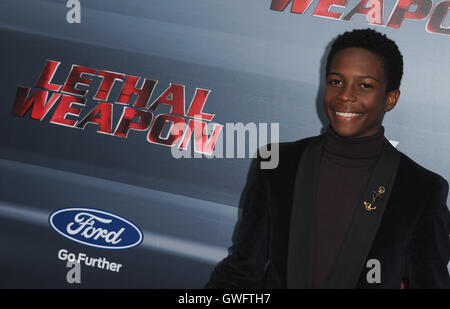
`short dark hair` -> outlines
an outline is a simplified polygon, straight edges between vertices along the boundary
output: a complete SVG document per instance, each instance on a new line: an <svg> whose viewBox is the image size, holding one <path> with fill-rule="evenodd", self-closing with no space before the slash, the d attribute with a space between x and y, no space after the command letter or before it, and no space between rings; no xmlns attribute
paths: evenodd
<svg viewBox="0 0 450 309"><path fill-rule="evenodd" d="M326 73L328 74L332 59L339 51L346 48L355 47L363 48L376 54L382 58L384 63L384 71L386 72L387 82L387 92L397 89L399 89L403 72L403 57L398 48L397 44L386 36L372 29L368 28L366 29L356 29L350 32L346 32L338 36L333 42L327 58Z"/></svg>

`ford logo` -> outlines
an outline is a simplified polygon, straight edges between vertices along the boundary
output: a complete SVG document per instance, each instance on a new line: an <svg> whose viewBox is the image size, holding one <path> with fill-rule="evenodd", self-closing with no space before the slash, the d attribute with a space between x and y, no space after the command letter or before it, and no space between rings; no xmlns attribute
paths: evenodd
<svg viewBox="0 0 450 309"><path fill-rule="evenodd" d="M129 221L117 215L100 210L88 208L65 208L53 212L49 217L49 222L53 229L63 236L76 242L89 246L107 249L127 249L139 245L143 239L142 233L138 227Z"/></svg>

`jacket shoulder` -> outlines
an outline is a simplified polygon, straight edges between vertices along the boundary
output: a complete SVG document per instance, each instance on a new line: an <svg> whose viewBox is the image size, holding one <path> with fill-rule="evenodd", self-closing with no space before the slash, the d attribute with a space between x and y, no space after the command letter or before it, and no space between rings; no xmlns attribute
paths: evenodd
<svg viewBox="0 0 450 309"><path fill-rule="evenodd" d="M296 170L296 166L297 167L302 154L307 147L313 140L318 140L322 137L320 136L314 136L294 141L268 144L266 147L271 153L270 161L273 160L273 155L277 156L278 161L278 165L271 170L274 172L278 172L288 170ZM258 151L258 158L262 161L268 160L270 159L264 159L264 147L261 147Z"/></svg>
<svg viewBox="0 0 450 309"><path fill-rule="evenodd" d="M440 175L422 166L406 155L400 152L400 159L396 179L396 183L399 185L400 191L407 195L412 195L415 199L410 203L418 205L421 205L421 212L430 213L441 212L445 212L450 223L450 216L446 204L449 188L448 182Z"/></svg>
<svg viewBox="0 0 450 309"><path fill-rule="evenodd" d="M403 173L410 179L423 185L430 186L430 185L437 186L443 186L448 188L448 184L447 180L440 175L424 167L416 162L408 156L403 153L399 151L400 155L399 168L399 173Z"/></svg>
<svg viewBox="0 0 450 309"><path fill-rule="evenodd" d="M276 143L268 144L266 150L264 150L265 147L261 147L258 152L258 161L261 161L259 166L261 166L261 175L264 175L270 182L277 183L282 183L287 186L292 184L293 185L298 168L299 163L303 153L310 143L315 140L319 142L321 135L317 136L309 137L300 140L287 142ZM272 161L268 164L264 165L264 161ZM268 159L264 159L264 157L268 157Z"/></svg>

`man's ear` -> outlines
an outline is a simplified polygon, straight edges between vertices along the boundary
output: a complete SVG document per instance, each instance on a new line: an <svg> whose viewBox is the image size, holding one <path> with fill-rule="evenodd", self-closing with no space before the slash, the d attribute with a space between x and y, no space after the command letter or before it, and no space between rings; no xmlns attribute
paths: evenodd
<svg viewBox="0 0 450 309"><path fill-rule="evenodd" d="M393 109L396 105L399 99L400 95L400 90L396 89L397 90L393 90L388 93L387 96L385 108L385 112L388 112Z"/></svg>

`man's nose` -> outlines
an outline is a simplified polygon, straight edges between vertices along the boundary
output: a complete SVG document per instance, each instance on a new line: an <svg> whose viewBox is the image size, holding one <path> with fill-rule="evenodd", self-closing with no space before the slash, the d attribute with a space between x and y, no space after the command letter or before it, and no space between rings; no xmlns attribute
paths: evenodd
<svg viewBox="0 0 450 309"><path fill-rule="evenodd" d="M354 92L354 89L350 86L352 85L345 85L345 86L341 88L340 92L338 94L338 98L343 101L347 101L354 102L356 101L356 96Z"/></svg>

